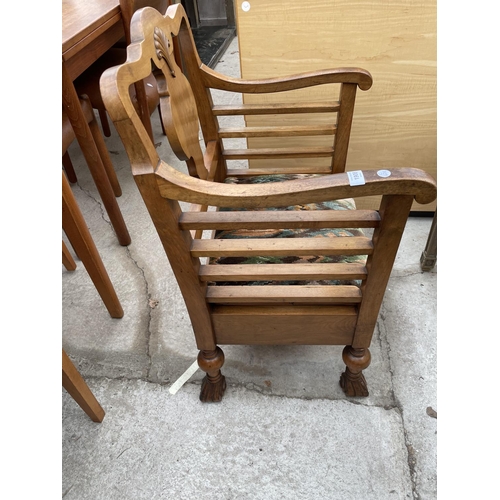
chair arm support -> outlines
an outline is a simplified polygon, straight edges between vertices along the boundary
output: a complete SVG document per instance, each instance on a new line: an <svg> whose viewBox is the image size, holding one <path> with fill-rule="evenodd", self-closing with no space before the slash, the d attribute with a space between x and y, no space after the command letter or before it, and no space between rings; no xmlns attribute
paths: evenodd
<svg viewBox="0 0 500 500"><path fill-rule="evenodd" d="M278 78L251 80L246 80L228 77L217 72L204 65L201 65L200 72L204 84L208 87L227 91L243 93L269 93L293 90L297 89L326 84L337 83L346 83L357 84L361 90L369 90L372 84L372 76L368 71L358 68L338 68L298 74Z"/></svg>
<svg viewBox="0 0 500 500"><path fill-rule="evenodd" d="M418 203L425 204L435 201L437 190L435 180L428 174L420 169L408 168L389 169L391 176L382 178L374 170L364 170L365 185L350 186L347 173L331 174L318 177L255 185L234 185L209 182L191 177L176 170L162 161L158 165L155 173L161 195L166 198L203 205L253 209L321 202L330 200L378 195L412 195Z"/></svg>

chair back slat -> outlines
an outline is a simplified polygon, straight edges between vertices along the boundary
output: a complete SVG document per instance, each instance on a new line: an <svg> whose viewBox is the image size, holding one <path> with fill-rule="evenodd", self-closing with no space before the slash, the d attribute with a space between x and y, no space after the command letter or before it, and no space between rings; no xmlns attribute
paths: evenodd
<svg viewBox="0 0 500 500"><path fill-rule="evenodd" d="M172 149L179 159L186 161L190 175L206 179L208 175L204 166L203 155L199 142L200 125L196 103L191 87L186 77L178 65L174 55L174 46L171 33L166 33L160 28L156 26L154 34L154 41L158 58L162 63L161 68L164 77L158 80L158 87L160 98L160 107L163 126Z"/></svg>

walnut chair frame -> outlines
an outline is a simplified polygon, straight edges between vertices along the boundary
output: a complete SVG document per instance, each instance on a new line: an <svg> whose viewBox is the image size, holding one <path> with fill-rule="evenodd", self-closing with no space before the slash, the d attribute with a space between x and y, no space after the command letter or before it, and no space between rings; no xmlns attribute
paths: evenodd
<svg viewBox="0 0 500 500"><path fill-rule="evenodd" d="M225 77L200 63L186 15L181 5L173 5L164 16L146 7L133 15L127 61L123 65L106 70L101 79L101 91L107 109L121 137L129 157L134 178L156 228L186 304L197 343L199 367L206 372L199 397L203 401L221 401L226 385L221 369L225 359L220 344L264 345L344 345L343 358L346 368L339 381L347 396L368 396L363 370L371 363L369 347L391 270L413 200L426 205L436 198L436 181L423 171L411 168L389 169L383 177L370 170L361 171L365 184L353 186L344 171L357 87L367 91L373 82L369 73L359 68L345 68L306 73L283 78L250 81ZM130 100L128 86L150 74L152 62L166 76L159 90L163 125L173 151L187 164L188 176L162 161ZM340 85L339 101L320 103L214 106L210 89L244 93L272 93L325 84ZM336 124L328 126L245 127L241 129L222 129L217 122L220 115L327 113L336 112ZM222 143L225 137L302 136L328 133L334 135L334 147L227 150ZM248 234L284 227L299 232L305 228L373 228L372 236L305 238L270 238L220 239L220 231L243 230ZM328 167L306 168L293 180L255 184L227 183L228 179L247 179L258 174L290 174L290 169L272 167L274 159L317 157L328 157ZM317 263L217 264L214 258L263 255L280 257L319 255L367 256L363 262ZM289 207L381 194L380 210L294 210ZM228 159L267 158L271 166L269 171L227 168ZM360 286L349 284L315 284L320 280L359 280ZM183 211L179 201L190 203L190 208ZM200 145L199 132L201 125L205 145ZM182 70L173 53L179 50ZM303 284L287 285L288 280L297 280ZM264 282L250 286L246 282Z"/></svg>

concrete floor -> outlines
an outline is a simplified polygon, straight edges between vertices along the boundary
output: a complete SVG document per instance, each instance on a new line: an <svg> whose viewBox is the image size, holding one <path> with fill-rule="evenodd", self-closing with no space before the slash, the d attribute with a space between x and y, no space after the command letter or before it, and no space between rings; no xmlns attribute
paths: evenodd
<svg viewBox="0 0 500 500"><path fill-rule="evenodd" d="M62 271L62 344L107 413L102 424L93 423L64 390L62 396L62 492L64 499L120 500L159 499L333 499L337 500L395 499L437 499L436 445L438 424L430 409L437 411L436 368L436 294L437 268L423 274L418 263L431 225L431 218L410 217L388 287L372 345L372 363L365 373L371 394L367 399L346 399L337 382L344 367L341 357L342 347L295 346L279 347L225 346L224 373L229 384L222 404L202 404L197 398L203 373L199 370L175 393L169 389L194 362L198 354L186 309L160 242L132 178L123 145L113 129L113 136L106 140L124 193L118 200L133 241L127 248L119 245L76 142L69 149L79 180L72 188L125 311L123 319L111 319L80 261L75 272ZM238 76L238 46L235 38L216 68L230 76ZM172 154L167 140L156 123L155 136L160 155L170 164L184 168Z"/></svg>

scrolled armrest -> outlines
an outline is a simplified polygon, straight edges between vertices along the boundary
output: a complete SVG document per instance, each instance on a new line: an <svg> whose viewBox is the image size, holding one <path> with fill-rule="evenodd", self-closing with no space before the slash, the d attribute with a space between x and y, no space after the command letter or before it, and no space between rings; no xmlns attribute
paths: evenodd
<svg viewBox="0 0 500 500"><path fill-rule="evenodd" d="M174 169L164 162L161 162L155 172L161 195L167 198L203 205L251 209L287 206L297 204L315 203L330 200L378 195L412 195L418 203L425 204L430 203L436 199L437 190L435 180L423 170L411 168L402 168L388 169L390 176L381 178L374 170L364 170L365 185L350 186L348 173L330 174L319 177L252 185L234 185L204 181L189 176Z"/></svg>
<svg viewBox="0 0 500 500"><path fill-rule="evenodd" d="M217 72L202 64L200 69L204 84L209 87L222 90L243 93L268 93L286 91L326 84L335 83L348 83L357 84L361 90L369 90L372 84L372 76L368 71L358 68L340 68L309 72L302 73L279 78L251 80L245 80L236 78L228 77Z"/></svg>

